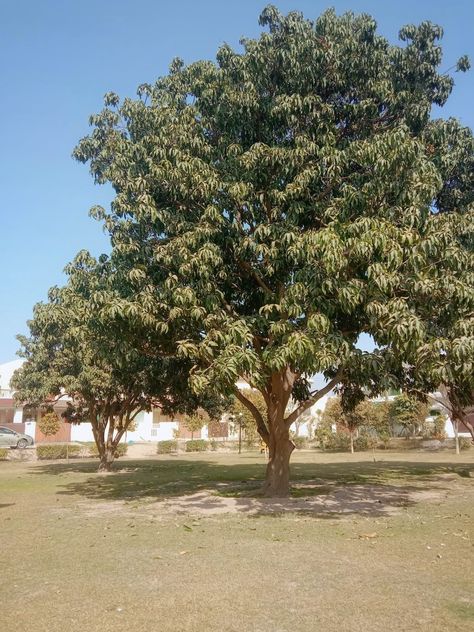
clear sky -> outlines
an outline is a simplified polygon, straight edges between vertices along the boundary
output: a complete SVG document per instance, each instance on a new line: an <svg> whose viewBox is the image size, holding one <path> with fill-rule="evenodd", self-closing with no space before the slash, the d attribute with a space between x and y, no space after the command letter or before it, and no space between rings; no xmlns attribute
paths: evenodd
<svg viewBox="0 0 474 632"><path fill-rule="evenodd" d="M2 125L0 158L0 363L13 359L18 346L15 335L24 332L35 302L45 299L49 287L63 282L62 269L78 250L85 248L96 254L108 250L108 242L99 224L88 217L88 209L95 204L107 205L111 198L110 188L94 186L86 168L71 159L72 148L88 130L88 116L101 108L103 94L109 91L133 97L139 84L152 81L166 72L172 58L179 55L187 62L204 58L214 58L217 47L225 41L237 48L240 37L259 35L258 15L267 2L251 0L49 0L0 0L0 73L1 79L0 118ZM378 22L381 33L395 42L400 25L429 19L444 26L445 67L449 67L466 52L474 63L474 0L323 1L317 0L273 0L283 12L296 9L313 19L329 6L334 6L339 13L349 9L372 14ZM474 128L474 71L457 75L455 91L443 112L443 116L455 116Z"/></svg>

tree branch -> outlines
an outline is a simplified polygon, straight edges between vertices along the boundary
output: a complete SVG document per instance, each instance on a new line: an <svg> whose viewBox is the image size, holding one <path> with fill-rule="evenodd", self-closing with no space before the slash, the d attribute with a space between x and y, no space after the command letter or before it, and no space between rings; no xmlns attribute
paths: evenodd
<svg viewBox="0 0 474 632"><path fill-rule="evenodd" d="M288 427L306 410L334 388L340 381L342 376L342 371L338 371L335 377L327 383L324 387L319 390L312 393L308 399L303 402L293 411L286 417L285 422Z"/></svg>
<svg viewBox="0 0 474 632"><path fill-rule="evenodd" d="M237 259L237 264L251 275L257 283L266 293L273 294L272 290L252 267L248 262Z"/></svg>
<svg viewBox="0 0 474 632"><path fill-rule="evenodd" d="M263 418L257 407L249 400L246 398L238 388L235 388L234 393L236 398L250 411L254 418L256 422L258 432L264 441L268 444L269 437L269 433Z"/></svg>

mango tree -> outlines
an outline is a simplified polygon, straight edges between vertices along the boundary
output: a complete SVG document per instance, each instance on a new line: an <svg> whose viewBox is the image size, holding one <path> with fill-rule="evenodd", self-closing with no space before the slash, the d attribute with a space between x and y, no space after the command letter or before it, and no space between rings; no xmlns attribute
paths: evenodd
<svg viewBox="0 0 474 632"><path fill-rule="evenodd" d="M117 306L130 289L127 275L114 270L110 261L104 256L98 262L85 252L81 252L67 268L69 276L68 282L63 288L52 288L49 293L49 302L35 305L33 320L29 321L30 337L20 337L25 363L15 374L12 382L17 400L25 404L50 407L56 400L65 399L68 406L63 414L66 421L74 424L90 422L99 456L99 471L109 471L115 458L118 444L140 412L155 406L162 408L165 413L191 412L201 405L210 408L219 403L214 400L200 400L187 388L188 363L168 352L163 338L140 338L141 343L137 344L138 331L129 332L126 321L104 314L101 305L112 301ZM153 339L153 351L149 353L147 345Z"/></svg>
<svg viewBox="0 0 474 632"><path fill-rule="evenodd" d="M401 45L393 45L377 33L376 23L370 16L325 12L314 22L293 11L284 17L271 5L259 16L264 32L256 39L244 39L238 51L225 44L217 51L216 60L190 63L175 58L167 76L139 87L136 100L107 93L104 110L90 119L94 130L76 146L75 158L88 164L97 183L110 183L116 192L110 212L96 207L93 212L111 233L116 261L123 259L133 270L139 290L123 314L139 328L182 334L175 339L180 356L192 362L191 383L197 393L210 389L235 396L252 412L258 432L269 448L264 494L283 497L289 493L290 425L310 406L341 383L356 393L363 387L374 390L391 380L383 351L392 347L399 360L423 337L423 323L412 305L413 293L425 293L439 281L438 262L449 255L451 277L460 273L464 236L472 227L472 211L460 214L455 203L446 213L438 212L437 201L446 186L443 165L451 150L449 142L437 145L432 138L430 116L433 105L443 106L453 88L453 77L440 72L442 28L428 22L400 29ZM267 407L264 415L235 385L240 378L261 393ZM372 335L380 350L363 354L357 344L363 332ZM325 386L312 390L309 377L320 372L327 378ZM467 70L468 60L461 57L456 70ZM299 404L286 414L290 397ZM436 307L426 301L426 311Z"/></svg>

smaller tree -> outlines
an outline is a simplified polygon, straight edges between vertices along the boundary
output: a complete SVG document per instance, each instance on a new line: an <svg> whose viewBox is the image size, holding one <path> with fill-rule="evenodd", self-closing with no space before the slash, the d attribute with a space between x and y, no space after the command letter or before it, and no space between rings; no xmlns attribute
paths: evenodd
<svg viewBox="0 0 474 632"><path fill-rule="evenodd" d="M394 399L390 407L390 416L392 423L402 427L402 433L407 439L409 435L415 437L423 427L424 423L430 409L427 404L412 396L407 394L403 394Z"/></svg>
<svg viewBox="0 0 474 632"><path fill-rule="evenodd" d="M47 410L41 414L38 424L39 429L43 435L47 436L53 436L59 431L60 427L60 420L57 415L53 410Z"/></svg>
<svg viewBox="0 0 474 632"><path fill-rule="evenodd" d="M344 410L342 401L340 397L335 397L328 400L322 416L322 420L323 424L330 424L342 429L349 434L350 440L350 451L354 454L354 439L356 438L361 427L370 427L374 414L374 404L368 400L364 400L347 410Z"/></svg>
<svg viewBox="0 0 474 632"><path fill-rule="evenodd" d="M183 421L185 427L191 434L191 439L194 439L194 432L200 432L204 426L208 422L203 414L199 412L196 412L189 415L185 415Z"/></svg>
<svg viewBox="0 0 474 632"><path fill-rule="evenodd" d="M199 408L209 411L225 404L222 398L193 395L188 386L189 361L174 356L167 333L143 336L137 327L131 326L123 316L122 296L133 292L128 273L104 256L98 261L82 251L68 267L68 282L63 288L52 288L49 293L49 302L35 305L33 318L29 323L30 337L19 337L25 362L11 380L17 401L33 406L50 406L62 398L68 402L63 418L73 424L90 423L100 460L99 471L110 471L116 454L118 445L124 435L131 427L139 412L159 406L165 414L192 413ZM108 312L102 308L110 303L114 308Z"/></svg>

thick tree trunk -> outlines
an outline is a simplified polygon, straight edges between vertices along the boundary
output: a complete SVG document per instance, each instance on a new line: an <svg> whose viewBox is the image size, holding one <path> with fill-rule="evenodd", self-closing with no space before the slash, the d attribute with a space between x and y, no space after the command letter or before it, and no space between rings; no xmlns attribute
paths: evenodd
<svg viewBox="0 0 474 632"><path fill-rule="evenodd" d="M112 466L115 456L115 447L110 447L104 446L104 449L100 455L100 458L98 470L100 472L111 472Z"/></svg>
<svg viewBox="0 0 474 632"><path fill-rule="evenodd" d="M270 432L269 451L269 459L266 470L266 476L263 491L265 496L270 497L287 497L289 494L290 458L295 446L289 437L289 432L282 419L283 427Z"/></svg>
<svg viewBox="0 0 474 632"><path fill-rule="evenodd" d="M289 497L290 457L295 447L289 436L289 425L285 420L285 411L290 395L291 384L286 383L285 374L281 375L274 378L272 394L267 404L268 427L269 433L268 440L269 460L267 465L265 482L263 488L264 495L268 497Z"/></svg>

